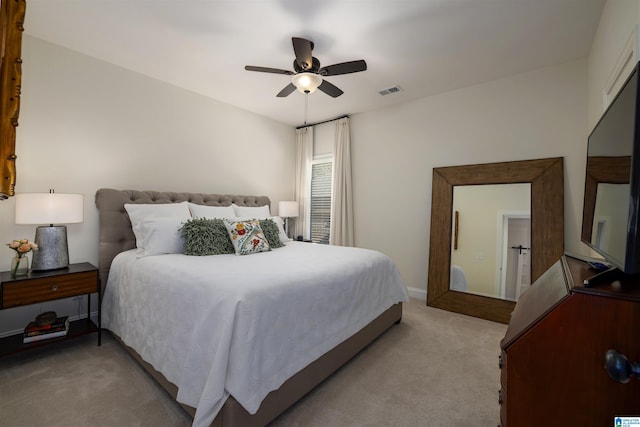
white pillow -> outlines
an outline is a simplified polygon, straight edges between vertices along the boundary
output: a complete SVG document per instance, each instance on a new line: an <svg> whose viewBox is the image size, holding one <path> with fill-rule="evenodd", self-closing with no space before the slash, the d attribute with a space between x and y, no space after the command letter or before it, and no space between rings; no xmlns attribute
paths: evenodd
<svg viewBox="0 0 640 427"><path fill-rule="evenodd" d="M234 208L231 206L212 206L200 205L192 203L189 203L188 206L191 213L192 217L197 218L206 218L211 219L220 218L230 218L236 216Z"/></svg>
<svg viewBox="0 0 640 427"><path fill-rule="evenodd" d="M129 216L132 225L132 229L136 238L136 244L138 254L144 254L146 250L144 246L148 230L148 226L143 230L142 222L145 220L160 219L162 218L179 220L179 224L191 218L191 214L188 207L187 201L179 203L163 204L125 204L124 206Z"/></svg>
<svg viewBox="0 0 640 427"><path fill-rule="evenodd" d="M240 206L232 204L236 217L250 218L261 219L265 219L270 217L270 211L268 205L257 207L252 207Z"/></svg>
<svg viewBox="0 0 640 427"><path fill-rule="evenodd" d="M138 233L136 238L139 242L137 258L153 255L180 253L184 253L184 241L179 231L185 221L186 220L174 218L154 218L150 219L143 219L138 225Z"/></svg>

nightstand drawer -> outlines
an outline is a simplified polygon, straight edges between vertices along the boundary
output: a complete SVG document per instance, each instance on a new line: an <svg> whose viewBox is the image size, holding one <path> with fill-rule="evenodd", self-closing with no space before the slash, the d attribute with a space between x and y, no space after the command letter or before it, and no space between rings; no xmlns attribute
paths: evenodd
<svg viewBox="0 0 640 427"><path fill-rule="evenodd" d="M98 292L98 276L97 271L90 271L64 275L57 277L47 277L22 280L10 283L4 283L2 293L2 308L8 308L80 295Z"/></svg>

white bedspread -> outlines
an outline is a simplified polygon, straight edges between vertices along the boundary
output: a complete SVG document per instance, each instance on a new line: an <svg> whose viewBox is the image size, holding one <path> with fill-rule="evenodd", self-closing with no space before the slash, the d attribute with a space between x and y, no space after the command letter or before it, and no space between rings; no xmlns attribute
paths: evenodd
<svg viewBox="0 0 640 427"><path fill-rule="evenodd" d="M133 250L119 254L113 261L103 301L102 326L112 331L179 388L177 401L197 408L193 426L209 425L230 394L249 412L255 413L266 395L317 358L358 331L395 303L408 300L406 288L395 266L387 256L371 250L293 242L288 242L285 247L268 252L243 256L223 255L201 257L172 254L137 258Z"/></svg>

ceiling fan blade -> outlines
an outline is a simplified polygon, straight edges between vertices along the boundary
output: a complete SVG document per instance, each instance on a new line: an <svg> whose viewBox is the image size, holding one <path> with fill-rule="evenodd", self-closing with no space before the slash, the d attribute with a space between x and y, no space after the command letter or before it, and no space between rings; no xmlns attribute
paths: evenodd
<svg viewBox="0 0 640 427"><path fill-rule="evenodd" d="M255 66L251 66L247 65L249 66L245 66L245 70L250 71L262 72L269 73L280 74L289 75L293 75L294 73L293 71L278 69L265 67Z"/></svg>
<svg viewBox="0 0 640 427"><path fill-rule="evenodd" d="M309 70L312 68L313 62L312 54L313 44L311 41L301 38L296 37L292 37L292 42L294 51L296 58L298 64L302 70Z"/></svg>
<svg viewBox="0 0 640 427"><path fill-rule="evenodd" d="M335 98L343 94L344 92L340 89L334 85L323 79L322 83L318 87L318 89L331 96Z"/></svg>
<svg viewBox="0 0 640 427"><path fill-rule="evenodd" d="M367 69L367 63L363 60L355 60L357 61L352 61L341 63L331 65L320 68L319 73L323 76L332 76L352 73L364 71Z"/></svg>
<svg viewBox="0 0 640 427"><path fill-rule="evenodd" d="M276 96L279 97L285 97L292 93L292 92L296 90L296 86L292 83L288 83L290 84L288 85L279 92Z"/></svg>

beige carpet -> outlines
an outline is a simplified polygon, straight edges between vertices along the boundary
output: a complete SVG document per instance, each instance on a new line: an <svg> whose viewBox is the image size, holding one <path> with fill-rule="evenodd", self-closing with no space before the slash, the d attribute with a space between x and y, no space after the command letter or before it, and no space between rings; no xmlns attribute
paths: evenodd
<svg viewBox="0 0 640 427"><path fill-rule="evenodd" d="M499 408L497 400L499 381L498 357L500 340L504 335L507 326L427 307L421 302L413 301L405 305L402 323L393 327L348 364L273 422L271 426L446 426L493 427L499 423ZM114 339L105 332L102 346L97 348L94 335L0 359L0 425L4 427L43 426L190 426L190 418L127 354Z"/></svg>

